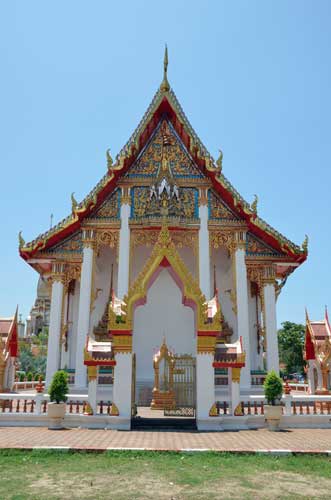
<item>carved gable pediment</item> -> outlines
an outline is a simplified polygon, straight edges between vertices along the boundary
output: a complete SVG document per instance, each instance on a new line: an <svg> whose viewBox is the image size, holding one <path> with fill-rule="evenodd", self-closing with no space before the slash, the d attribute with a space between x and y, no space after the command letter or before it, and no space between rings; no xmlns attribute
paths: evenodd
<svg viewBox="0 0 331 500"><path fill-rule="evenodd" d="M118 220L120 217L121 192L121 191L118 187L109 195L107 197L98 209L92 214L91 213L91 218L94 218L108 220Z"/></svg>
<svg viewBox="0 0 331 500"><path fill-rule="evenodd" d="M165 117L159 124L154 133L132 167L131 167L125 176L132 179L139 178L155 178L159 175L162 164L162 160L165 154L169 165L170 173L175 179L203 179L203 176L195 164L180 138L179 138L170 122Z"/></svg>
<svg viewBox="0 0 331 500"><path fill-rule="evenodd" d="M211 220L220 221L236 221L240 220L238 216L224 203L218 195L211 190L209 192L208 206L209 204L209 216Z"/></svg>
<svg viewBox="0 0 331 500"><path fill-rule="evenodd" d="M78 231L72 235L59 243L48 249L46 253L49 254L69 256L71 255L80 254L82 251L82 242L81 233L82 232Z"/></svg>
<svg viewBox="0 0 331 500"><path fill-rule="evenodd" d="M279 252L278 252L270 246L250 233L248 231L246 240L247 242L246 248L246 252L247 256L257 256L264 257L275 256L279 257L284 256Z"/></svg>

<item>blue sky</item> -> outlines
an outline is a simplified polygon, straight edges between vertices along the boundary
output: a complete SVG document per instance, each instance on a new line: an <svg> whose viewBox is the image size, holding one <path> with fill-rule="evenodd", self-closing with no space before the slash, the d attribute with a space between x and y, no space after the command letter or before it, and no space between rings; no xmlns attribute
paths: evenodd
<svg viewBox="0 0 331 500"><path fill-rule="evenodd" d="M278 0L270 1L138 1L18 1L12 0L0 4L0 163L1 167L0 226L0 316L12 315L17 303L25 318L35 298L37 275L17 254L17 234L21 229L27 242L49 227L51 212L55 223L70 213L70 195L74 190L77 200L82 199L106 171L105 150L110 147L114 157L140 120L161 81L164 43L169 43L169 80L192 125L213 156L217 155L220 146L224 153L224 173L241 194L249 201L259 194L259 215L294 242L301 244L306 232L310 238L308 261L289 278L278 301L278 320L304 321L304 306L308 307L311 318L322 318L325 303L331 306L330 225L330 171L331 1Z"/></svg>

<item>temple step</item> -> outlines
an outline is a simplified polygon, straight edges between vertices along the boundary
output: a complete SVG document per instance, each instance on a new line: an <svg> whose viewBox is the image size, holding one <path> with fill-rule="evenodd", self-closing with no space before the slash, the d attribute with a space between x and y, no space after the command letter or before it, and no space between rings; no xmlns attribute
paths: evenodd
<svg viewBox="0 0 331 500"><path fill-rule="evenodd" d="M196 423L195 419L185 418L151 418L137 417L132 419L131 426L132 429L141 430L184 430L191 431L196 430Z"/></svg>
<svg viewBox="0 0 331 500"><path fill-rule="evenodd" d="M152 397L153 384L151 382L150 384L137 382L136 385L136 389L137 399L136 401L138 406L144 406L148 407L151 405Z"/></svg>

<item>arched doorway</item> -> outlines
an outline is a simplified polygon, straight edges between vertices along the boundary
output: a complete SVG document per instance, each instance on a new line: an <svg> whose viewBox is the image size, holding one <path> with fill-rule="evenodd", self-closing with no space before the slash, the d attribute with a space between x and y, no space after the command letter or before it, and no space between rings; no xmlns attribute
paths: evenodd
<svg viewBox="0 0 331 500"><path fill-rule="evenodd" d="M136 356L136 402L138 406L150 406L152 398L152 392L154 380L153 358L164 340L169 348L176 356L186 355L196 357L196 343L194 309L183 304L182 291L167 268L162 268L148 290L145 304L136 309L134 315L133 342L133 351Z"/></svg>
<svg viewBox="0 0 331 500"><path fill-rule="evenodd" d="M112 336L112 344L115 354L116 366L114 384L114 401L120 401L119 412L127 412L129 389L131 394L131 413L134 414L135 392L135 382L128 384L128 373L133 373L132 380L135 381L135 372L129 368L129 357L136 359L133 347L134 336L137 330L135 326L136 314L140 307L148 304L150 290L162 271L166 271L160 279L166 282L173 287L177 285L178 290L169 288L166 295L177 295L174 308L181 304L181 314L187 314L188 306L193 309L194 325L192 330L192 312L187 329L190 334L183 336L190 349L193 337L195 348L192 354L196 353L200 368L200 374L207 373L208 387L204 389L203 382L207 377L197 378L197 390L200 396L207 390L207 404L209 409L214 402L213 389L213 355L215 351L216 338L221 329L221 310L219 306L214 314L210 316L208 305L198 283L192 276L179 255L170 235L168 228L163 226L149 258L125 297L119 309L115 309L110 304L108 325L109 331ZM195 363L188 366L184 362L178 370L178 382L186 383L185 374L189 372L188 368L195 368ZM157 323L158 333L162 337L164 328ZM177 328L172 326L174 341L179 342L176 336ZM153 317L162 303L159 297L158 304L153 313ZM145 327L149 319L148 315L141 327ZM190 392L196 396L196 389ZM204 354L207 354L207 364L205 359ZM139 368L141 374L145 371ZM167 314L174 316L171 311ZM184 374L181 379L180 373ZM152 348L156 345L154 341ZM169 321L167 317L167 325Z"/></svg>

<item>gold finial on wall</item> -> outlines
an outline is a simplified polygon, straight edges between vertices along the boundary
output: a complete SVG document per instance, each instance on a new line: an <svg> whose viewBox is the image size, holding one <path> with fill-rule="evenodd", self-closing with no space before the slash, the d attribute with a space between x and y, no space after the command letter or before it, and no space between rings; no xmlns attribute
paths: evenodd
<svg viewBox="0 0 331 500"><path fill-rule="evenodd" d="M170 90L170 86L167 77L168 59L168 54L167 45L165 45L164 62L164 71L163 80L161 84L160 89L162 92L166 92Z"/></svg>

